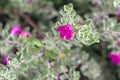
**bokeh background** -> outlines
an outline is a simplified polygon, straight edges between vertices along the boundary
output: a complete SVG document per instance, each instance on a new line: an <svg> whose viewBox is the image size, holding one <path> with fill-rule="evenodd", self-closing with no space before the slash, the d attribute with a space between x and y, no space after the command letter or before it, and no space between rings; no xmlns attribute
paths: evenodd
<svg viewBox="0 0 120 80"><path fill-rule="evenodd" d="M72 3L74 8L77 13L81 18L83 20L91 19L94 25L93 28L97 28L96 29L100 34L100 41L99 43L95 43L89 46L87 46L83 45L81 49L79 50L80 47L72 47L72 52L67 58L67 54L66 57L66 63L68 60L69 65L65 65L67 66L70 68L71 68L70 64L76 71L79 71L81 76L79 79L80 80L120 80L120 66L115 64L110 63L109 59L108 58L108 54L113 51L119 51L120 49L120 48L115 45L115 38L117 37L108 33L107 33L112 25L115 24L119 23L119 21L117 17L117 7L116 9L113 5L113 0L0 0L0 28L1 32L3 29L8 29L9 27L8 25L15 23L15 24L19 24L23 30L27 30L28 31L36 37L36 38L41 40L44 39L46 32L51 32L52 27L56 25L55 24L59 19L60 21L61 16L59 13L59 12L63 7L65 5ZM66 80L70 80L68 79L63 79ZM53 69L56 70L57 73L56 67L55 69ZM69 52L68 50L66 53ZM0 37L2 37L1 34ZM35 30L38 29L37 31Z"/></svg>

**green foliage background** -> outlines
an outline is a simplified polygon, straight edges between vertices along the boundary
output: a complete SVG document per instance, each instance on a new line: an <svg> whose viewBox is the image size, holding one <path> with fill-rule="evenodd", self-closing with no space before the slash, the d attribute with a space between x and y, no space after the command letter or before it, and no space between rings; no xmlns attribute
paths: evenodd
<svg viewBox="0 0 120 80"><path fill-rule="evenodd" d="M107 56L111 51L120 51L120 47L115 45L115 39L120 37L120 35L112 33L120 31L119 27L120 27L119 21L117 19L117 9L119 6L119 2L111 0L32 0L28 5L25 0L0 0L0 53L2 54L9 53L10 57L9 58L8 65L4 66L0 63L0 80L57 80L57 75L62 73L61 80L83 80L81 79L88 80L120 80L120 65L115 65L110 63ZM79 30L73 37L71 41L59 40L58 34L55 30L56 26L62 25L71 22L73 31ZM31 35L26 43L21 38L16 36L12 37L9 34L9 29L11 24L14 23L20 25L22 29L31 33ZM30 18L45 35L45 39L42 40L40 34L36 33L36 29L34 29L28 21L27 22L20 12L22 12ZM82 26L78 26L79 22L82 22ZM62 52L66 57L61 57ZM9 40L13 39L12 40L12 46ZM17 51L12 50L17 48Z"/></svg>

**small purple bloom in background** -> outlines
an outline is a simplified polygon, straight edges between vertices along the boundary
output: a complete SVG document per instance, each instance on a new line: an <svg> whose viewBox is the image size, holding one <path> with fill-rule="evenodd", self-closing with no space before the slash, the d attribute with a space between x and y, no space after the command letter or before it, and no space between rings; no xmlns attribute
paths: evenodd
<svg viewBox="0 0 120 80"><path fill-rule="evenodd" d="M28 32L22 31L24 32L21 32L20 36L24 36L29 37L30 35L30 33Z"/></svg>
<svg viewBox="0 0 120 80"><path fill-rule="evenodd" d="M29 6L32 2L32 0L26 0L26 6Z"/></svg>
<svg viewBox="0 0 120 80"><path fill-rule="evenodd" d="M27 42L28 38L30 35L30 33L28 32L22 31L24 32L21 32L20 36L24 42Z"/></svg>
<svg viewBox="0 0 120 80"><path fill-rule="evenodd" d="M82 22L79 22L79 26L82 26Z"/></svg>
<svg viewBox="0 0 120 80"><path fill-rule="evenodd" d="M120 8L118 8L117 15L119 21L120 19Z"/></svg>
<svg viewBox="0 0 120 80"><path fill-rule="evenodd" d="M57 80L62 80L60 78L60 74L57 75Z"/></svg>
<svg viewBox="0 0 120 80"><path fill-rule="evenodd" d="M13 35L19 35L22 31L19 25L13 24L10 29L10 34Z"/></svg>
<svg viewBox="0 0 120 80"><path fill-rule="evenodd" d="M1 60L1 64L5 65L6 66L8 62L8 54L5 54L2 61Z"/></svg>
<svg viewBox="0 0 120 80"><path fill-rule="evenodd" d="M117 38L116 41L116 45L120 46L120 38Z"/></svg>
<svg viewBox="0 0 120 80"><path fill-rule="evenodd" d="M117 65L120 64L120 53L118 52L113 52L115 53L112 52L110 53L109 53L108 57L110 60L110 62Z"/></svg>
<svg viewBox="0 0 120 80"><path fill-rule="evenodd" d="M72 36L72 32L73 34L72 29L70 24L66 24L62 26L58 26L56 29L59 33L60 31L59 37L62 39L65 37L66 40L70 40Z"/></svg>

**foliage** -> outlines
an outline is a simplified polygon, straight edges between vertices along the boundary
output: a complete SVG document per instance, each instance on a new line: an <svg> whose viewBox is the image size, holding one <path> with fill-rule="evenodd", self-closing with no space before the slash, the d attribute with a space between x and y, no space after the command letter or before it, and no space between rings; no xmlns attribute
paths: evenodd
<svg viewBox="0 0 120 80"><path fill-rule="evenodd" d="M109 62L108 57L109 52L120 51L120 47L116 44L115 40L119 37L120 26L119 22L120 22L116 16L117 9L115 9L119 7L119 1L117 0L89 0L64 0L66 1L58 0L5 0L0 3L0 18L1 16L0 23L0 63L3 58L3 55L7 53L9 54L9 57L7 66L0 64L0 80L58 80L58 76L62 80L116 80L120 79L119 74L120 76L119 69L119 65L116 65ZM59 38L59 34L56 30L56 28L66 24L70 24L73 32L72 38L68 41ZM10 28L12 24L19 24L24 31L30 32L30 36L10 35ZM115 72L118 76L116 78Z"/></svg>

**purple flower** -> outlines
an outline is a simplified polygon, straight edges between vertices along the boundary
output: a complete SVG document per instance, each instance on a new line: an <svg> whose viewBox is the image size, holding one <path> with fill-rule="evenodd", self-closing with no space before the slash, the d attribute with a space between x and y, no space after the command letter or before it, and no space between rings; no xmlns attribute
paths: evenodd
<svg viewBox="0 0 120 80"><path fill-rule="evenodd" d="M20 36L23 41L26 42L27 42L28 38L30 35L30 33L28 32L22 31L24 32L21 32Z"/></svg>
<svg viewBox="0 0 120 80"><path fill-rule="evenodd" d="M66 41L67 40L70 40L72 36L72 32L73 34L72 29L70 24L66 24L62 26L59 26L55 29L60 33L59 36L62 40L65 36Z"/></svg>
<svg viewBox="0 0 120 80"><path fill-rule="evenodd" d="M118 52L113 52L115 53L112 52L110 53L109 53L108 57L110 60L110 62L117 65L120 64L120 53Z"/></svg>
<svg viewBox="0 0 120 80"><path fill-rule="evenodd" d="M24 36L29 37L30 35L30 33L28 32L22 31L24 32L21 32L20 36Z"/></svg>
<svg viewBox="0 0 120 80"><path fill-rule="evenodd" d="M22 31L19 25L13 24L10 29L10 34L13 35L19 35Z"/></svg>
<svg viewBox="0 0 120 80"><path fill-rule="evenodd" d="M79 22L79 26L82 26L82 22Z"/></svg>
<svg viewBox="0 0 120 80"><path fill-rule="evenodd" d="M62 80L60 78L60 74L57 75L57 80Z"/></svg>
<svg viewBox="0 0 120 80"><path fill-rule="evenodd" d="M32 0L27 0L26 2L26 6L27 5L31 4Z"/></svg>
<svg viewBox="0 0 120 80"><path fill-rule="evenodd" d="M8 62L8 54L5 54L2 61L1 60L1 64L5 65L6 66Z"/></svg>
<svg viewBox="0 0 120 80"><path fill-rule="evenodd" d="M117 16L120 21L120 8L118 8L117 15Z"/></svg>
<svg viewBox="0 0 120 80"><path fill-rule="evenodd" d="M116 45L120 46L120 38L117 38L116 41Z"/></svg>

